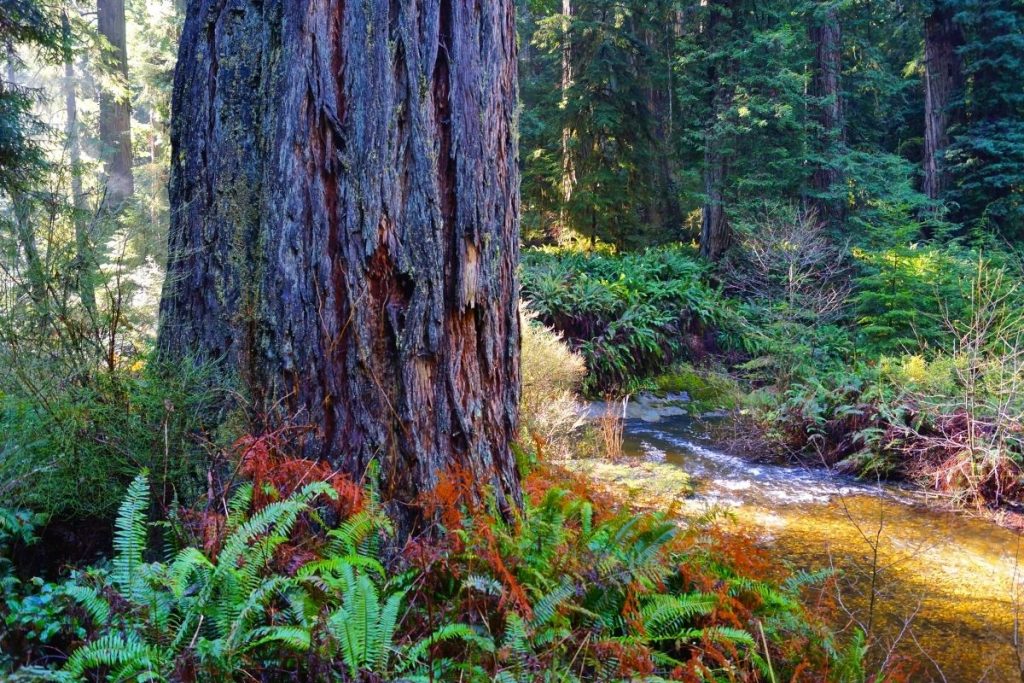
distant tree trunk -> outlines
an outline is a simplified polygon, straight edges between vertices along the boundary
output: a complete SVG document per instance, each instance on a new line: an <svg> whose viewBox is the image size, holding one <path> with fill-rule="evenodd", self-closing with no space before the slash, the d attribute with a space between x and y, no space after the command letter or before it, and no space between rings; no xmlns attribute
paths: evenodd
<svg viewBox="0 0 1024 683"><path fill-rule="evenodd" d="M76 79L73 60L71 27L66 9L61 11L61 20L64 48L64 80L63 84L66 108L66 125L65 130L69 152L71 179L72 204L74 212L73 221L75 233L77 278L78 292L83 306L91 315L96 311L94 268L95 260L88 223L85 219L87 213L81 175L81 155L78 131L78 121L76 87Z"/></svg>
<svg viewBox="0 0 1024 683"><path fill-rule="evenodd" d="M948 186L948 174L944 168L943 156L949 144L949 128L955 119L954 104L960 95L963 85L962 61L957 49L963 44L963 35L953 19L954 12L945 0L936 0L932 11L925 20L925 66L924 73L925 107L925 128L923 158L923 193L935 201L941 198Z"/></svg>
<svg viewBox="0 0 1024 683"><path fill-rule="evenodd" d="M731 244L731 226L725 211L723 189L727 175L726 157L718 150L715 141L708 141L705 148L704 166L705 201L702 211L702 225L700 245L700 255L712 260L718 260Z"/></svg>
<svg viewBox="0 0 1024 683"><path fill-rule="evenodd" d="M682 217L674 175L673 130L673 65L676 21L675 11L670 7L653 3L649 6L655 13L655 21L650 21L645 35L645 41L650 53L657 56L656 69L663 70L664 80L655 77L648 91L648 107L652 115L654 143L656 182L656 195L653 199L650 211L652 224L670 234L677 234L682 222Z"/></svg>
<svg viewBox="0 0 1024 683"><path fill-rule="evenodd" d="M413 1L273 0L258 4L219 0L196 0L189 5L175 79L173 102L170 257L161 311L160 350L165 357L219 359L238 374L266 414L264 429L284 424L311 424L317 431L297 452L324 459L359 478L373 460L380 464L382 492L407 531L418 526L417 498L434 489L444 471L468 473L480 491L489 487L501 507L513 507L522 499L510 443L517 433L519 386L518 250L519 184L516 132L517 86L513 0L417 0Z"/></svg>
<svg viewBox="0 0 1024 683"><path fill-rule="evenodd" d="M560 232L568 227L568 205L571 201L576 182L574 161L572 155L572 131L569 125L565 123L562 130L561 149L561 188L559 226ZM563 32L561 88L563 112L567 106L573 81L572 49L570 36L573 13L571 0L562 0Z"/></svg>
<svg viewBox="0 0 1024 683"><path fill-rule="evenodd" d="M710 118L706 125L705 136L704 167L703 171L705 195L702 216L700 255L715 261L728 249L731 242L731 227L725 210L724 191L728 169L728 158L722 150L723 141L718 131L719 116L727 110L731 102L731 92L727 84L721 81L726 72L721 64L713 64L709 70L709 81L714 87L710 110ZM707 0L708 15L704 30L709 49L714 49L720 38L723 11L731 10L731 0Z"/></svg>
<svg viewBox="0 0 1024 683"><path fill-rule="evenodd" d="M99 34L108 42L103 58L105 69L117 81L113 88L101 88L99 100L99 120L101 152L106 178L106 190L105 205L116 210L134 193L133 160L131 136L131 116L129 94L127 90L128 72L125 7L124 0L97 0L97 17Z"/></svg>
<svg viewBox="0 0 1024 683"><path fill-rule="evenodd" d="M826 0L827 5L811 19L810 36L815 49L814 69L811 94L816 103L817 117L821 133L818 149L820 159L813 172L812 185L815 192L814 204L824 220L833 225L841 223L844 217L841 189L843 178L843 173L839 163L845 142L845 124L841 88L841 52L842 48L841 25L837 9L831 0Z"/></svg>

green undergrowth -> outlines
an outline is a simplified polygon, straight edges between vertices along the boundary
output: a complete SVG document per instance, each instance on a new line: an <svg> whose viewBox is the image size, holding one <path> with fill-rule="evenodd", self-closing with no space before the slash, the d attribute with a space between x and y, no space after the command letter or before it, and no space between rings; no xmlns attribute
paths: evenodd
<svg viewBox="0 0 1024 683"><path fill-rule="evenodd" d="M590 395L610 392L629 393L677 359L705 355L714 342L705 332L725 326L732 312L718 289L709 282L707 266L700 261L692 249L684 247L663 247L619 255L605 248L590 252L575 249L541 248L526 251L523 256L522 278L523 298L541 321L557 330L584 359L588 370L584 388Z"/></svg>
<svg viewBox="0 0 1024 683"><path fill-rule="evenodd" d="M681 526L662 515L620 513L581 491L581 481L545 469L526 478L527 506L514 520L505 520L489 507L461 499L457 482L443 482L430 501L440 526L429 536L395 547L393 528L371 488L362 493L339 483L287 481L268 498L268 481L242 481L221 505L182 511L154 522L150 511L151 487L145 474L131 482L117 517L113 556L105 563L76 570L58 583L21 582L4 566L5 599L0 608L0 668L21 680L200 681L209 680L592 681L600 680L775 681L814 671L815 680L858 681L862 643L856 639L845 649L802 605L801 595L825 576L796 574L781 582L767 580L768 562L743 539L723 536L701 519ZM151 544L153 528L161 528L162 544ZM260 470L281 484L272 467Z"/></svg>
<svg viewBox="0 0 1024 683"><path fill-rule="evenodd" d="M543 321L562 334L588 365L584 389L592 395L687 392L692 400L690 413L743 409L742 442L809 463L823 463L860 476L908 479L941 491L957 504L984 505L1024 500L1024 404L1020 381L1024 374L1024 296L1019 288L1024 271L1016 255L990 243L915 241L921 224L899 212L886 216L857 244L843 246L820 226L784 207L738 224L737 244L714 270L685 247L668 247L624 254L553 249L529 250L523 264L524 295Z"/></svg>
<svg viewBox="0 0 1024 683"><path fill-rule="evenodd" d="M226 421L222 409L228 390L215 388L213 367L190 363L169 368L144 355L114 370L84 373L60 386L35 387L24 382L0 392L0 489L10 504L27 507L54 518L75 519L109 519L115 510L120 493L142 467L152 471L156 487L166 498L194 499L205 487L207 451L218 439L217 429Z"/></svg>

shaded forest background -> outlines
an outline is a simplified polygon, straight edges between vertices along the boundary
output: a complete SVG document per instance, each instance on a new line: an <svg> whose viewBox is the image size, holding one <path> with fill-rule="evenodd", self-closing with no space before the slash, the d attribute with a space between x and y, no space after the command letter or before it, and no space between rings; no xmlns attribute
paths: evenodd
<svg viewBox="0 0 1024 683"><path fill-rule="evenodd" d="M677 362L705 364L755 390L758 430L791 449L826 448L829 460L908 475L906 451L933 453L925 473L946 472L944 488L995 491L970 499L999 500L1020 489L1016 464L1018 409L1016 390L1020 240L1024 238L1024 115L1022 6L1018 0L834 2L519 2L518 32L524 298L542 322L559 331L588 364L585 393L630 393L657 383L657 375ZM147 452L163 453L175 466L164 432L215 434L227 417L214 408L239 387L211 386L198 365L177 384L146 379L168 253L171 88L185 7L179 2L42 3L4 0L4 69L0 99L0 199L5 418L19 457L6 459L11 490L43 471L30 497L87 515L111 506ZM151 392L110 434L95 427L101 414L137 389ZM961 416L985 405L983 449ZM91 495L65 499L68 471ZM54 470L53 453L73 453ZM160 392L170 386L179 392L165 403Z"/></svg>
<svg viewBox="0 0 1024 683"><path fill-rule="evenodd" d="M719 231L751 229L764 203L791 202L814 208L836 233L852 239L912 239L990 235L1013 242L1021 232L1021 5L1011 1L929 2L570 2L526 3L520 13L525 236L534 242L558 237L560 226L628 248L675 240L701 240L707 253Z"/></svg>

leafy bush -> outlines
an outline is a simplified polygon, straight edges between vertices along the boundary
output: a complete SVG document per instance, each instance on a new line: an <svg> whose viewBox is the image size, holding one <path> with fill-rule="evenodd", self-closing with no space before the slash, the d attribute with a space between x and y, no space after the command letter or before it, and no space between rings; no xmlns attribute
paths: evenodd
<svg viewBox="0 0 1024 683"><path fill-rule="evenodd" d="M969 289L970 310L962 319L949 322L951 352L930 362L930 379L909 384L905 390L913 419L894 423L890 431L892 448L914 455L908 470L938 489L952 494L956 502L980 504L1020 500L1024 495L1024 345L1024 315L1018 282L1001 269L979 262Z"/></svg>
<svg viewBox="0 0 1024 683"><path fill-rule="evenodd" d="M1024 377L1024 323L1018 285L1003 267L979 260L962 290L958 315L936 316L944 340L941 354L920 344L915 352L878 358L820 372L792 385L779 403L762 415L770 434L793 453L864 475L904 476L947 494L953 503L978 505L1020 500L1024 495L1024 410L1021 382Z"/></svg>
<svg viewBox="0 0 1024 683"><path fill-rule="evenodd" d="M710 286L706 278L707 266L699 261L691 250L678 247L665 247L629 254L589 253L577 250L544 248L527 251L523 258L523 296L540 320L565 336L570 345L584 357L589 371L585 388L592 393L625 389L665 367L674 360L699 351L704 342L703 333L724 317L725 304L717 289Z"/></svg>
<svg viewBox="0 0 1024 683"><path fill-rule="evenodd" d="M853 255L859 266L856 291L853 300L861 342L859 346L870 355L897 355L922 349L942 348L952 342L946 321L959 319L966 314L968 306L967 289L975 263L958 255L954 250L924 245L910 244L875 250L854 249Z"/></svg>
<svg viewBox="0 0 1024 683"><path fill-rule="evenodd" d="M793 456L800 459L808 459L811 465L834 466L865 449L865 437L878 427L879 412L882 396L876 369L863 363L851 367L809 378L793 385L783 392L776 404L764 412L768 437L778 442ZM851 460L843 465L856 468Z"/></svg>
<svg viewBox="0 0 1024 683"><path fill-rule="evenodd" d="M131 366L84 376L77 381L31 394L15 391L0 394L0 486L9 503L42 512L53 518L111 518L121 491L140 469L148 468L157 476L160 493L169 501L174 494L192 500L206 476L202 442L216 438L213 430L223 417L218 411L221 395L209 389L210 368L194 365L166 369L141 357Z"/></svg>

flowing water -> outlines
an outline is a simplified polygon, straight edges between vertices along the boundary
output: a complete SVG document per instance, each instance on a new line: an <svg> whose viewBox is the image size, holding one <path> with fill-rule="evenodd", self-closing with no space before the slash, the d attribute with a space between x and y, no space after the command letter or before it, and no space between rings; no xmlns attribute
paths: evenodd
<svg viewBox="0 0 1024 683"><path fill-rule="evenodd" d="M698 424L685 417L672 417L655 423L627 420L625 450L629 455L681 467L694 478L698 491L688 505L734 509L737 523L746 525L774 549L774 554L797 568L811 570L832 568L836 573L839 627L860 623L872 635L874 665L887 656L917 659L913 681L986 682L1024 681L1014 645L1015 591L1023 587L1017 568L1018 551L1024 567L1024 551L1019 536L988 521L934 509L918 495L892 486L866 484L822 470L756 463L718 451Z"/></svg>

